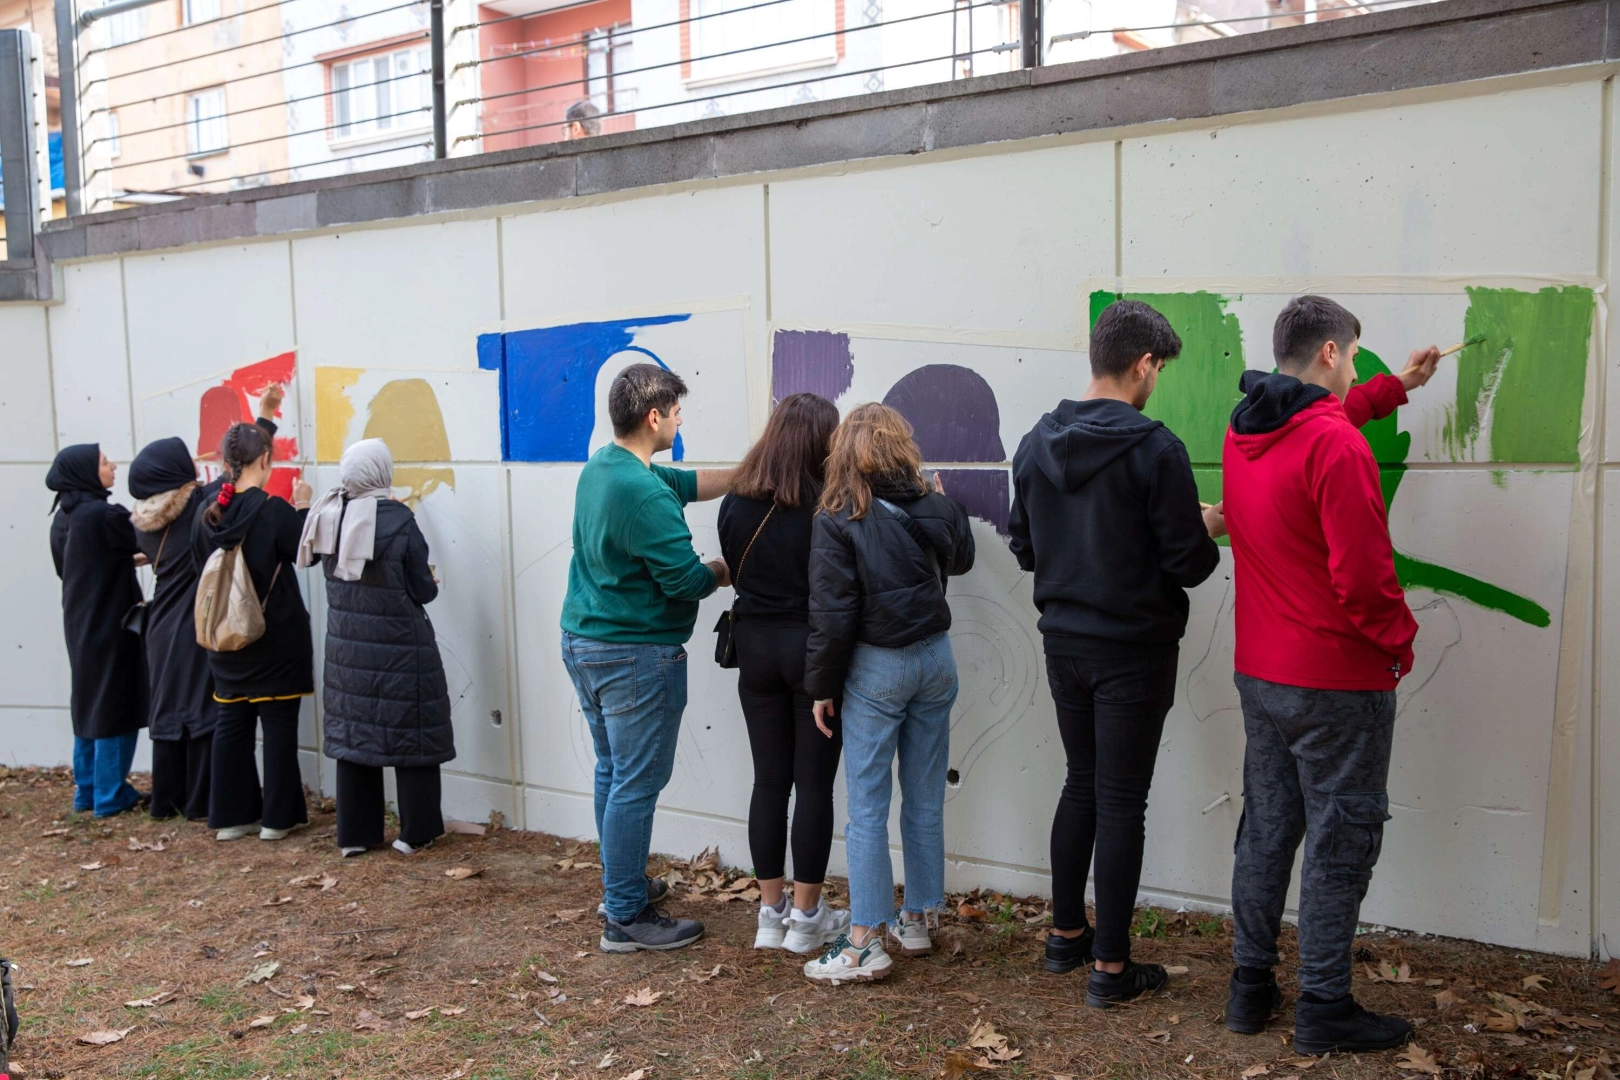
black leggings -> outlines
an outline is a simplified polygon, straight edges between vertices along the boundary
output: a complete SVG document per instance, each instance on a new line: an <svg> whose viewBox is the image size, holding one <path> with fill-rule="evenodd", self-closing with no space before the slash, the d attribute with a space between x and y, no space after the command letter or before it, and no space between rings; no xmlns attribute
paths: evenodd
<svg viewBox="0 0 1620 1080"><path fill-rule="evenodd" d="M755 877L768 880L783 877L788 843L787 809L790 793L796 792L792 834L794 879L809 885L822 883L826 871L833 832L833 790L842 744L838 717L828 722L835 734L829 739L816 728L812 713L813 701L803 690L808 623L739 620L736 646L739 671L739 697L746 721L755 771L749 817L749 839Z"/></svg>
<svg viewBox="0 0 1620 1080"><path fill-rule="evenodd" d="M1067 776L1054 819L1051 839L1054 927L1063 931L1086 927L1085 890L1095 848L1096 935L1092 954L1102 962L1125 962L1130 957L1129 934L1142 867L1145 811L1166 715L1173 703L1178 649L1174 645L1147 656L1102 660L1047 655L1048 676L1067 759Z"/></svg>
<svg viewBox="0 0 1620 1080"><path fill-rule="evenodd" d="M261 823L265 828L284 829L309 821L298 759L298 732L301 698L257 702L241 701L220 703L212 750L212 773L209 826L218 829ZM262 792L255 757L255 734L262 723L264 776Z"/></svg>
<svg viewBox="0 0 1620 1080"><path fill-rule="evenodd" d="M384 842L385 793L383 768L336 760L337 843L340 848L379 848ZM444 834L444 827L441 809L441 783L439 766L395 767L396 791L401 840L412 847L421 847Z"/></svg>
<svg viewBox="0 0 1620 1080"><path fill-rule="evenodd" d="M172 741L152 739L152 793L150 814L153 819L161 820L181 816L190 821L206 820L208 816L211 782L212 732Z"/></svg>

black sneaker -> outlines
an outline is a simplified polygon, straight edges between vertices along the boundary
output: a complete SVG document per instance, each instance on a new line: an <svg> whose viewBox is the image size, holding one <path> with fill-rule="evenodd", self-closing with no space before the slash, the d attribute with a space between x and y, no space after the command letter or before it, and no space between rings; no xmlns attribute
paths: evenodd
<svg viewBox="0 0 1620 1080"><path fill-rule="evenodd" d="M601 951L612 953L628 953L643 950L664 951L682 948L696 942L704 935L703 923L693 920L671 918L649 903L633 921L621 924L607 917L599 943Z"/></svg>
<svg viewBox="0 0 1620 1080"><path fill-rule="evenodd" d="M1168 981L1168 974L1161 965L1140 963L1128 961L1124 970L1116 975L1093 969L1089 979L1086 994L1086 1004L1096 1008L1106 1008L1133 1000L1145 993L1161 990Z"/></svg>
<svg viewBox="0 0 1620 1080"><path fill-rule="evenodd" d="M648 876L646 880L647 905L656 905L664 901L669 892L669 884L662 879ZM597 915L603 917L607 915L605 900L598 905Z"/></svg>
<svg viewBox="0 0 1620 1080"><path fill-rule="evenodd" d="M1226 1009L1226 1027L1233 1032L1243 1034L1257 1034L1263 1031L1267 1023L1281 1006L1282 994L1273 973L1264 983L1247 983L1240 980L1235 970L1230 980L1229 1000Z"/></svg>
<svg viewBox="0 0 1620 1080"><path fill-rule="evenodd" d="M8 1053L15 1040L19 1025L19 1021L14 1002L11 964L6 960L0 957L0 1074L4 1074L8 1066Z"/></svg>
<svg viewBox="0 0 1620 1080"><path fill-rule="evenodd" d="M1376 1014L1358 1005L1350 994L1337 1001L1326 1003L1311 1002L1302 997L1296 1002L1294 1048L1297 1053L1315 1056L1330 1052L1374 1052L1397 1048L1406 1044L1413 1037L1413 1026L1404 1019L1394 1016Z"/></svg>
<svg viewBox="0 0 1620 1080"><path fill-rule="evenodd" d="M1072 938L1049 932L1045 942L1043 965L1048 972L1063 974L1093 962L1092 949L1094 938L1094 930L1088 926L1079 936Z"/></svg>

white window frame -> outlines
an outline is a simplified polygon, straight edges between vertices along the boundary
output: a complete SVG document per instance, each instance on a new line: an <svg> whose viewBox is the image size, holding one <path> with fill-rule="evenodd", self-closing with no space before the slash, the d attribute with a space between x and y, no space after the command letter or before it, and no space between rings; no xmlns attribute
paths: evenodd
<svg viewBox="0 0 1620 1080"><path fill-rule="evenodd" d="M223 10L224 4L223 0L181 0L182 10L182 25L190 25L211 21L219 18L224 14Z"/></svg>
<svg viewBox="0 0 1620 1080"><path fill-rule="evenodd" d="M792 0L761 10L748 10L758 0L691 0L691 74L685 85L694 88L755 78L767 75L834 65L839 62L835 0ZM819 34L812 40L770 48L749 48L753 46ZM744 47L750 51L722 56Z"/></svg>
<svg viewBox="0 0 1620 1080"><path fill-rule="evenodd" d="M225 89L223 85L188 93L186 101L186 125L188 157L205 157L226 152L230 149Z"/></svg>
<svg viewBox="0 0 1620 1080"><path fill-rule="evenodd" d="M385 140L429 130L432 125L431 53L428 44L424 43L348 57L330 64L331 124L327 139L334 144ZM385 69L380 77L376 74L379 68Z"/></svg>

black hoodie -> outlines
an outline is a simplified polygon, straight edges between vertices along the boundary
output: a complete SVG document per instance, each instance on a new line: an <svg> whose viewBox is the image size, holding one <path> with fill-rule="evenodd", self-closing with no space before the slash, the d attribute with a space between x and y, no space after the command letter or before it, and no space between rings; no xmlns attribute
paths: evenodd
<svg viewBox="0 0 1620 1080"><path fill-rule="evenodd" d="M1219 564L1219 550L1204 525L1191 466L1184 445L1168 428L1121 400L1061 401L1020 443L1013 465L1015 491L1009 522L1011 548L1022 569L1034 571L1034 600L1041 613L1039 624L1048 654L1102 658L1135 654L1176 644L1184 634L1189 606L1185 590L1203 582Z"/></svg>
<svg viewBox="0 0 1620 1080"><path fill-rule="evenodd" d="M306 510L296 510L283 499L267 495L260 487L236 492L217 527L205 520L211 498L196 515L192 537L192 554L199 572L213 551L240 545L257 593L263 603L266 629L262 638L238 652L208 652L217 701L291 698L313 693L313 650L309 616L301 596L295 562Z"/></svg>

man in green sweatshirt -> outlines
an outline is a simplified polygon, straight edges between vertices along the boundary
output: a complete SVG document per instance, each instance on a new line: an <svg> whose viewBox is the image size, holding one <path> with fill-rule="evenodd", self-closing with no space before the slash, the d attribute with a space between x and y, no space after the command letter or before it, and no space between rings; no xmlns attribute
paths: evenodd
<svg viewBox="0 0 1620 1080"><path fill-rule="evenodd" d="M645 877L657 798L671 777L682 712L687 700L687 641L694 628L699 600L731 582L724 560L700 561L682 512L685 504L723 495L732 470L682 470L651 464L652 455L674 446L687 387L677 375L655 364L630 365L613 380L608 401L615 440L594 454L582 470L576 490L568 589L561 617L561 652L591 732L596 752L594 806L603 866L605 928L599 943L604 952L677 949L696 941L704 931L700 921L668 918L655 905L668 891L664 881Z"/></svg>

